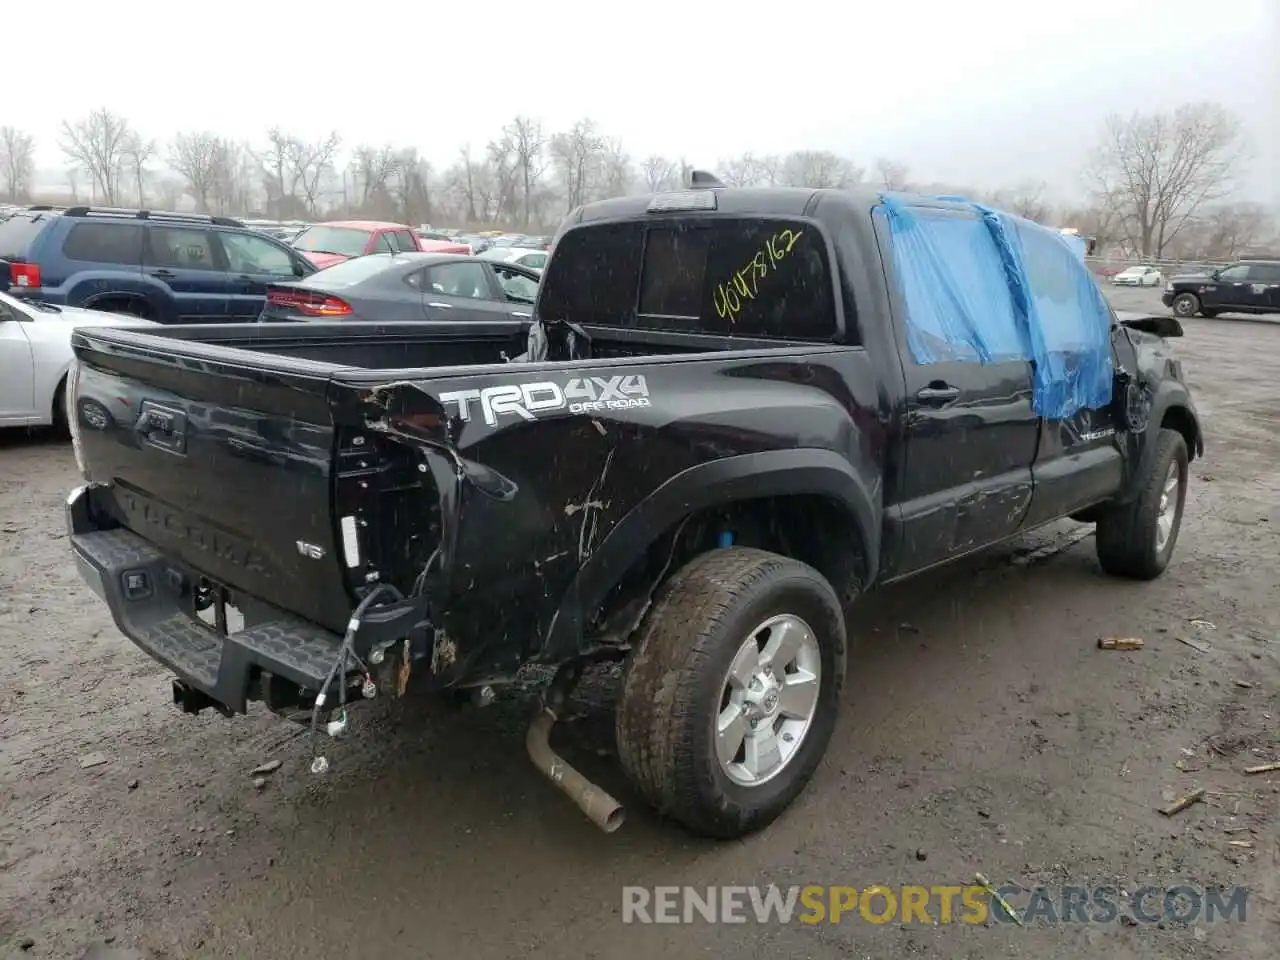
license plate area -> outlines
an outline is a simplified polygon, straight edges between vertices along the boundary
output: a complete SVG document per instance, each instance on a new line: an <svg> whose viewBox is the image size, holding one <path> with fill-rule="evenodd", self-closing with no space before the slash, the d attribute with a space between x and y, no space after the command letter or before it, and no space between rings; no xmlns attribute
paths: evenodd
<svg viewBox="0 0 1280 960"><path fill-rule="evenodd" d="M222 637L244 630L244 615L234 603L234 596L228 588L202 577L196 581L189 595L189 608L188 612L191 616L215 630Z"/></svg>

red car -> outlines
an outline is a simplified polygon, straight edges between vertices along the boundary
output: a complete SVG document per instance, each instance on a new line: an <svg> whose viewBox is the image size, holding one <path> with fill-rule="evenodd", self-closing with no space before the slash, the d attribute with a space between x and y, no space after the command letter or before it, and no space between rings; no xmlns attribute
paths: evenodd
<svg viewBox="0 0 1280 960"><path fill-rule="evenodd" d="M307 227L295 239L291 245L321 270L352 258L375 253L396 253L422 250L418 238L411 227L401 224L376 221L334 221Z"/></svg>
<svg viewBox="0 0 1280 960"><path fill-rule="evenodd" d="M418 242L422 250L434 253L450 253L466 255L472 255L472 247L468 244L445 240L436 240L419 237Z"/></svg>

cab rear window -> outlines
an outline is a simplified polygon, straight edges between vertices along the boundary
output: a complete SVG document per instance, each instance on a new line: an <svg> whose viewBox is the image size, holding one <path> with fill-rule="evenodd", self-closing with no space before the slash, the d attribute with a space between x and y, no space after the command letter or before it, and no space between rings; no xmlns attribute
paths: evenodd
<svg viewBox="0 0 1280 960"><path fill-rule="evenodd" d="M832 286L823 237L812 224L774 219L692 218L582 226L568 231L559 239L542 285L538 311L545 319L563 319L583 324L771 339L829 341L837 331Z"/></svg>

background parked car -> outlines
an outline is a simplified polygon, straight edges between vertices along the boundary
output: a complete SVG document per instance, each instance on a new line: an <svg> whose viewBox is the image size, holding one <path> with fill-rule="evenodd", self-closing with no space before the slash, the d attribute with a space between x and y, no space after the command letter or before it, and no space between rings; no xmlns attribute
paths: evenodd
<svg viewBox="0 0 1280 960"><path fill-rule="evenodd" d="M77 326L96 326L147 325L148 321L128 316L54 305L39 301L22 300L0 292L0 426L66 426L64 395L67 372L74 358L70 335ZM111 414L104 409L83 411L83 415L109 419Z"/></svg>
<svg viewBox="0 0 1280 960"><path fill-rule="evenodd" d="M424 239L419 237L419 246L422 251L437 253L450 253L470 256L475 252L469 244L451 239Z"/></svg>
<svg viewBox="0 0 1280 960"><path fill-rule="evenodd" d="M1280 260L1247 260L1201 274L1179 274L1170 279L1162 295L1162 301L1178 317L1191 317L1197 314L1209 318L1228 312L1256 314L1280 314Z"/></svg>
<svg viewBox="0 0 1280 960"><path fill-rule="evenodd" d="M1127 268L1111 276L1111 282L1117 285L1140 286L1157 286L1161 284L1164 278L1159 269L1153 266L1141 265L1135 265Z"/></svg>
<svg viewBox="0 0 1280 960"><path fill-rule="evenodd" d="M319 268L325 268L351 258L377 253L415 252L421 249L417 236L409 225L377 221L332 221L307 227L293 240L292 245Z"/></svg>
<svg viewBox="0 0 1280 960"><path fill-rule="evenodd" d="M511 263L536 271L540 274L546 265L549 255L546 250L526 247L499 247L486 250L481 255L496 262Z"/></svg>
<svg viewBox="0 0 1280 960"><path fill-rule="evenodd" d="M235 219L200 215L74 206L61 211L32 207L0 223L0 268L13 295L56 304L129 314L164 323L253 321L261 310L268 282L306 277L315 267L284 243L247 228Z"/></svg>
<svg viewBox="0 0 1280 960"><path fill-rule="evenodd" d="M263 321L326 319L387 322L421 320L494 320L529 319L539 283L536 273L510 264L496 264L477 257L416 252L391 255L375 255L353 259L318 272L301 281L280 283L271 287L261 317Z"/></svg>

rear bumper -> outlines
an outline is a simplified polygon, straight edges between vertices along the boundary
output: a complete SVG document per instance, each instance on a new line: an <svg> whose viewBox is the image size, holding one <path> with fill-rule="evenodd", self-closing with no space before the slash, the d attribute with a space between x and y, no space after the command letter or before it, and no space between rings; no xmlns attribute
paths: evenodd
<svg viewBox="0 0 1280 960"><path fill-rule="evenodd" d="M319 692L341 651L341 636L281 613L233 633L223 633L198 618L194 612L193 587L198 575L173 563L146 539L122 527L99 524L93 502L100 485L90 484L73 490L65 506L72 553L82 578L108 606L118 629L144 652L173 671L188 690L198 691L202 696L182 696L183 707L213 706L227 712L245 712L248 700L283 700L281 688L303 696Z"/></svg>

